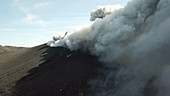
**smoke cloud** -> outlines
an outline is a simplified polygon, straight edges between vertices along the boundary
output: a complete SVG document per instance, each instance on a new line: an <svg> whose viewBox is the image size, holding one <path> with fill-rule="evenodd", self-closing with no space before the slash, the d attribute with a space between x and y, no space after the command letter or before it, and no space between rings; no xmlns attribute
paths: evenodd
<svg viewBox="0 0 170 96"><path fill-rule="evenodd" d="M170 59L170 11L170 0L130 0L124 8L120 7L122 6L117 7L113 6L100 7L91 13L91 23L77 30L68 32L64 37L65 38L58 37L48 43L49 46L54 47L62 46L70 49L71 50L78 50L78 49L91 52L91 54L95 55L100 57L100 61L104 62L105 70L101 71L106 75L99 79L93 80L90 83L92 86L91 90L93 90L92 96L170 96Z"/></svg>
<svg viewBox="0 0 170 96"><path fill-rule="evenodd" d="M108 15L109 15L114 11L119 10L117 9L124 8L120 5L108 5L106 6L100 6L96 8L96 9L91 12L91 16L90 21L93 21L97 18L103 18Z"/></svg>

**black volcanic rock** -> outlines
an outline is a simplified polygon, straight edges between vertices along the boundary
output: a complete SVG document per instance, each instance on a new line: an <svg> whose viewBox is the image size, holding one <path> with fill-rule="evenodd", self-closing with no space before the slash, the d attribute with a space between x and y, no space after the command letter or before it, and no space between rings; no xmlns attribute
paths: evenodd
<svg viewBox="0 0 170 96"><path fill-rule="evenodd" d="M73 52L65 48L59 47L61 48L51 48L45 45L41 45L33 48L28 49L24 51L18 56L7 62L3 64L0 64L0 69L1 69L5 70L3 71L0 70L0 96L54 96L86 96L89 92L88 88L89 90L90 85L88 85L88 80L95 78L98 74L97 69L101 66L96 57L80 51L75 51Z"/></svg>

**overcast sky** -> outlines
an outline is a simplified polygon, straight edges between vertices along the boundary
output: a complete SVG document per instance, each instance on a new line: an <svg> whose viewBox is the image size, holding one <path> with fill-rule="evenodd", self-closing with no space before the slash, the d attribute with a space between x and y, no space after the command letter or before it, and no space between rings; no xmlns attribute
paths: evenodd
<svg viewBox="0 0 170 96"><path fill-rule="evenodd" d="M4 45L21 46L30 47L44 43L45 43L51 39L55 34L64 32L68 30L72 30L79 26L83 24L86 24L91 21L89 21L90 16L90 12L98 6L111 5L119 4L124 5L125 5L128 0L59 0L8 0L0 0L0 45Z"/></svg>

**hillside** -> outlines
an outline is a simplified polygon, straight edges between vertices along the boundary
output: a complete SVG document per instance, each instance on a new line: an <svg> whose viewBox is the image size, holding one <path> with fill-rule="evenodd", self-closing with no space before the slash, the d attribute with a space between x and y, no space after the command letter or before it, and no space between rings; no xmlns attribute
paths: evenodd
<svg viewBox="0 0 170 96"><path fill-rule="evenodd" d="M0 44L0 54L12 52L22 50L20 49L24 49L24 47L20 47L8 46L1 46Z"/></svg>
<svg viewBox="0 0 170 96"><path fill-rule="evenodd" d="M96 57L89 55L79 51L73 52L67 49L63 48L51 48L45 45L42 45L35 47L21 50L16 52L12 54L14 56L8 56L10 55L6 54L6 58L4 58L4 62L0 62L0 96L83 96L87 94L89 90L87 89L89 88L88 81L89 79L95 77L97 73L96 69L100 67L100 65L96 58Z"/></svg>

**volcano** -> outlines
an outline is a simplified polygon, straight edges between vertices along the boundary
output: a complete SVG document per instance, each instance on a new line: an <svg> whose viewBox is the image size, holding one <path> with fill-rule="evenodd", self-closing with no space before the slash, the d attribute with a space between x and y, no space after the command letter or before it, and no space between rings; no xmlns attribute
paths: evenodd
<svg viewBox="0 0 170 96"><path fill-rule="evenodd" d="M7 51L3 46L0 50L0 95L5 96L170 96L170 54L170 11L170 0L131 0L124 6L115 5L111 6L102 6L91 12L91 21L86 25L80 27L78 30L68 31L63 35L57 34L53 39L46 44L31 48L25 48L13 51ZM11 50L15 49L10 48Z"/></svg>
<svg viewBox="0 0 170 96"><path fill-rule="evenodd" d="M0 56L1 60L0 65L0 96L83 96L90 92L88 90L90 86L87 81L92 78L96 78L99 73L97 69L101 67L101 64L97 61L97 57L88 54L81 51L71 51L68 49L62 47L52 48L49 47L45 44L31 48L23 48L19 50L12 52L1 53Z"/></svg>

